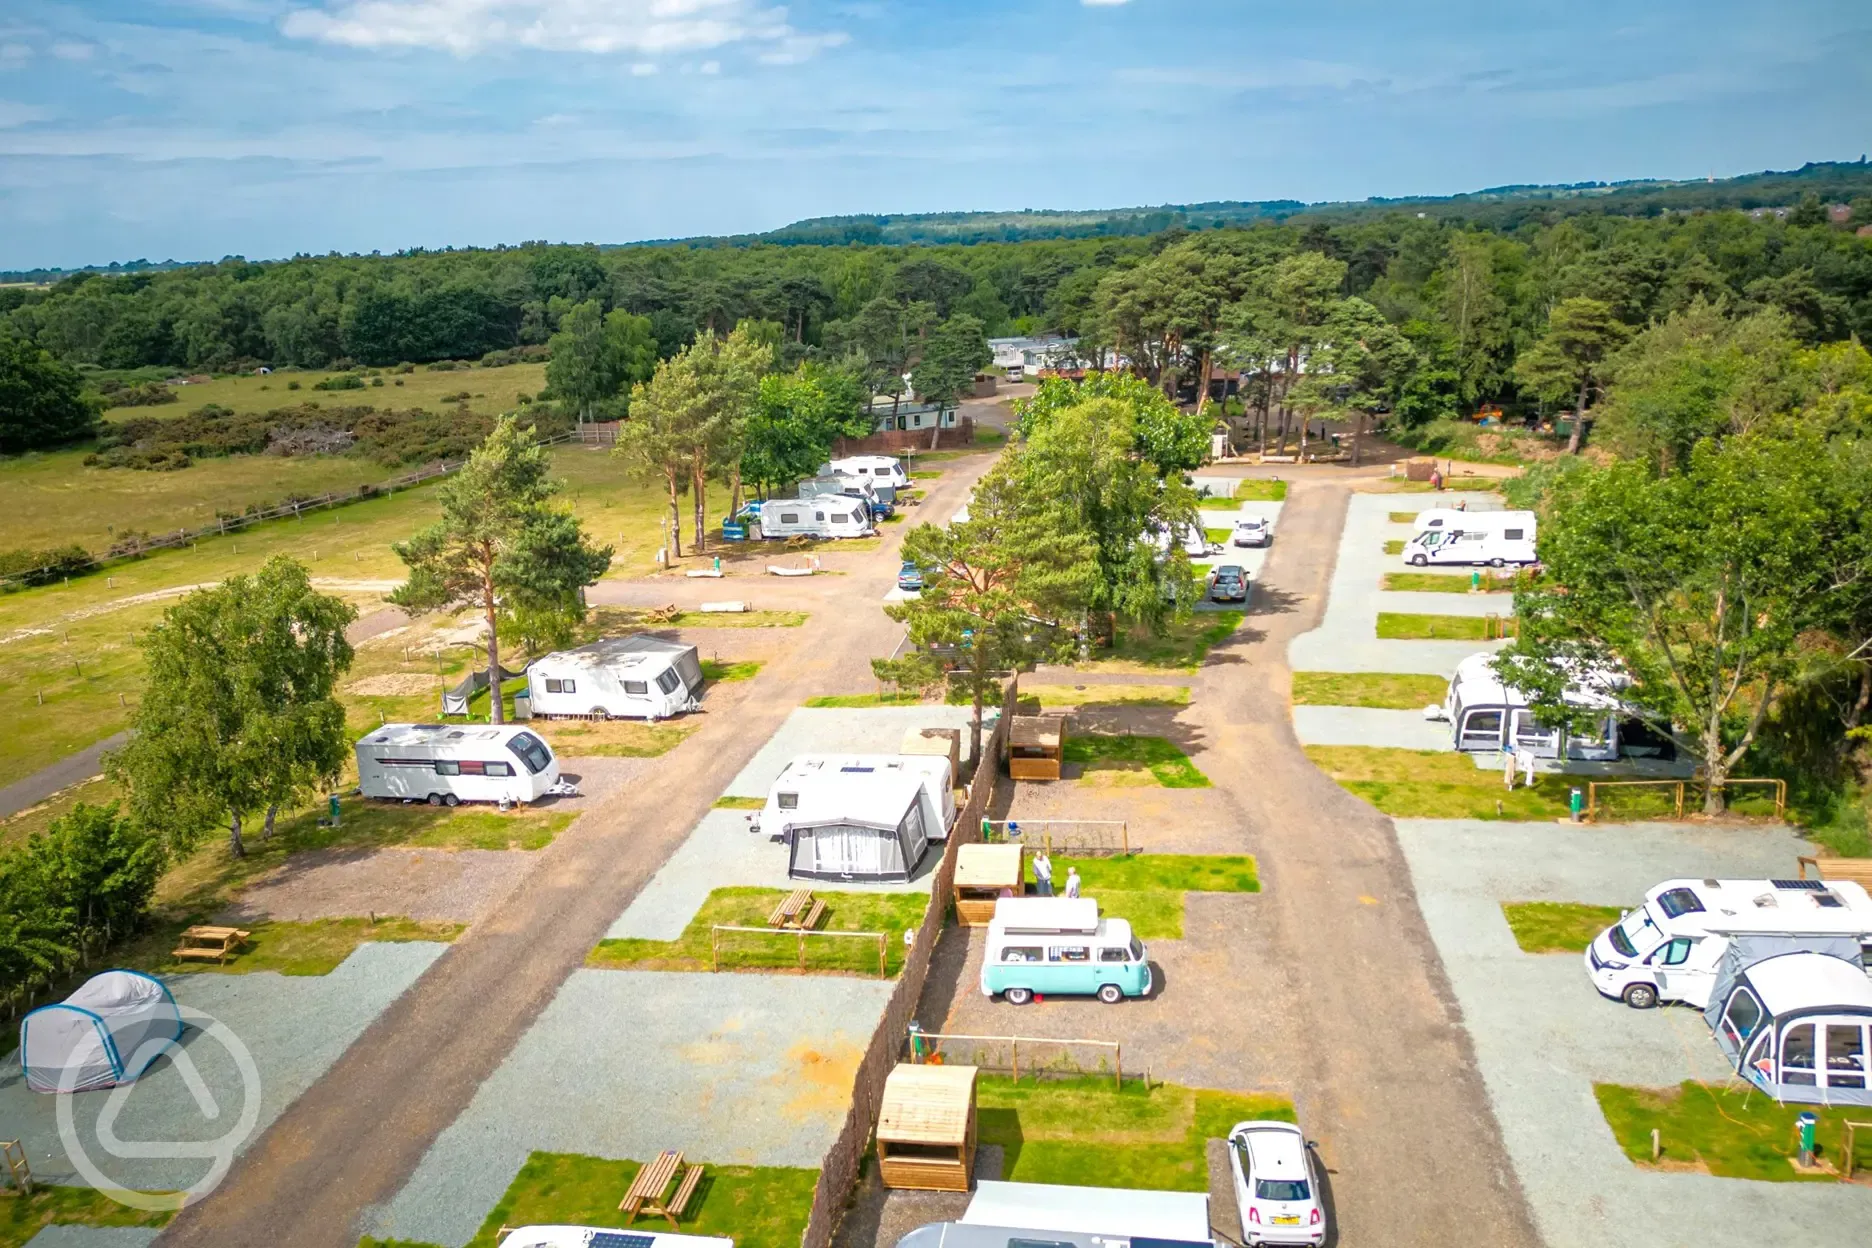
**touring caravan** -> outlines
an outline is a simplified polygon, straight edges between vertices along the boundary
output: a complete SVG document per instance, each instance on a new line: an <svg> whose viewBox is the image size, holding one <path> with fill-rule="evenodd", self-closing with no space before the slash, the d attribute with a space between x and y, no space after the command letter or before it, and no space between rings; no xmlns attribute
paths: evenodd
<svg viewBox="0 0 1872 1248"><path fill-rule="evenodd" d="M979 984L983 994L1018 1006L1044 995L1094 995L1107 1004L1149 994L1153 983L1147 952L1124 919L1100 919L1096 900L1089 898L999 898L990 925Z"/></svg>
<svg viewBox="0 0 1872 1248"><path fill-rule="evenodd" d="M870 536L876 532L866 500L840 495L826 495L809 499L772 500L763 503L759 516L760 534L763 539L774 540L797 536L824 538L856 538Z"/></svg>
<svg viewBox="0 0 1872 1248"><path fill-rule="evenodd" d="M1535 757L1601 761L1620 759L1622 751L1662 753L1663 747L1621 741L1620 693L1629 682L1622 672L1607 670L1584 673L1568 684L1566 702L1578 709L1562 749L1561 730L1541 725L1524 692L1503 683L1493 666L1493 654L1481 652L1460 662L1440 707L1426 708L1426 716L1449 723L1452 747L1458 751L1486 753L1530 751Z"/></svg>
<svg viewBox="0 0 1872 1248"><path fill-rule="evenodd" d="M891 498L885 497L884 491L891 489L887 485L880 489L867 478L846 477L835 475L824 475L800 481L795 493L802 499L841 495L864 500L870 507L873 520L881 520L894 512L891 504L895 492L890 490Z"/></svg>
<svg viewBox="0 0 1872 1248"><path fill-rule="evenodd" d="M1848 881L1675 879L1647 891L1644 902L1595 938L1583 957L1589 977L1600 994L1641 1009L1667 1000L1703 1007L1707 1005L1725 959L1738 952L1755 959L1784 952L1807 950L1862 960L1872 952L1872 900L1861 885Z"/></svg>
<svg viewBox="0 0 1872 1248"><path fill-rule="evenodd" d="M905 881L912 876L932 841L945 841L956 816L948 756L814 755L794 758L772 784L765 807L750 827L789 844L789 875L800 878L879 882Z"/></svg>
<svg viewBox="0 0 1872 1248"><path fill-rule="evenodd" d="M1528 511L1480 511L1461 514L1461 520L1442 527L1421 529L1408 542L1403 552L1404 559L1413 566L1446 565L1482 565L1530 564L1537 561L1536 546L1537 524L1535 513Z"/></svg>
<svg viewBox="0 0 1872 1248"><path fill-rule="evenodd" d="M909 488L910 479L900 460L894 457L879 455L864 455L832 460L818 468L819 475L834 475L846 477L869 478L875 485L886 485L895 489Z"/></svg>
<svg viewBox="0 0 1872 1248"><path fill-rule="evenodd" d="M433 724L389 724L372 731L355 744L360 793L366 797L454 806L464 801L527 803L544 795L560 780L557 760L545 742L524 727Z"/></svg>
<svg viewBox="0 0 1872 1248"><path fill-rule="evenodd" d="M537 716L592 716L604 718L640 718L655 721L698 709L704 678L696 647L639 633L621 638L609 638L575 649L550 653L533 662L527 669L528 689L532 713Z"/></svg>

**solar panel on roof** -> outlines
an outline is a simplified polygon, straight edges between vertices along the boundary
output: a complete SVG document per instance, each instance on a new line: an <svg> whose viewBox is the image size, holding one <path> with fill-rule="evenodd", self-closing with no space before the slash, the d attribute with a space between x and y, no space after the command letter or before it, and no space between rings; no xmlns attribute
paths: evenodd
<svg viewBox="0 0 1872 1248"><path fill-rule="evenodd" d="M651 1248L655 1237L651 1235L607 1231L600 1231L593 1234L589 1242L589 1248Z"/></svg>
<svg viewBox="0 0 1872 1248"><path fill-rule="evenodd" d="M1821 892L1825 889L1825 882L1821 880L1793 879L1777 879L1769 881L1773 887L1780 890Z"/></svg>

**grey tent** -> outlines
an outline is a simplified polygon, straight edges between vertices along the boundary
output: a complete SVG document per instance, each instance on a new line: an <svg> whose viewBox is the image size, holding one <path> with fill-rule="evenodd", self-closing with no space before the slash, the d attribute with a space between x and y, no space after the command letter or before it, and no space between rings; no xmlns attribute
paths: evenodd
<svg viewBox="0 0 1872 1248"><path fill-rule="evenodd" d="M791 845L789 873L792 878L873 882L901 882L909 880L927 852L930 837L922 806L923 776L898 770L842 774L836 793L818 797L811 807L799 810L787 820Z"/></svg>
<svg viewBox="0 0 1872 1248"><path fill-rule="evenodd" d="M1781 1102L1872 1105L1868 1058L1872 1053L1872 981L1865 973L1857 940L1849 937L1737 936L1721 967L1705 1016L1719 1047L1740 1075Z"/></svg>
<svg viewBox="0 0 1872 1248"><path fill-rule="evenodd" d="M161 980L137 971L114 970L95 975L63 1002L34 1009L21 1021L20 1060L30 1088L42 1092L74 1092L113 1086L134 1081L164 1051L181 1037L183 1026L174 998Z"/></svg>

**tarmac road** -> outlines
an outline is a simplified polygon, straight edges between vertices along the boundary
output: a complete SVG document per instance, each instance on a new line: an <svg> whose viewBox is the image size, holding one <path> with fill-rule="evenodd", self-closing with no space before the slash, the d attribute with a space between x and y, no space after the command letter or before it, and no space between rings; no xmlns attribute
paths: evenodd
<svg viewBox="0 0 1872 1248"><path fill-rule="evenodd" d="M604 933L756 750L806 697L873 689L869 658L890 653L902 631L879 608L898 566L897 547L912 521L889 527L881 550L839 557L848 574L785 590L787 597L818 592L814 619L758 677L758 688L727 717L706 720L698 732L661 760L649 782L627 785L541 852L540 864L492 913L474 926L249 1148L213 1196L181 1212L158 1240L166 1248L354 1248L361 1235L359 1215L398 1193L438 1133L453 1121ZM958 508L992 456L947 461L920 515L944 518ZM648 602L683 597L667 579L645 595ZM707 580L712 597L749 596Z"/></svg>

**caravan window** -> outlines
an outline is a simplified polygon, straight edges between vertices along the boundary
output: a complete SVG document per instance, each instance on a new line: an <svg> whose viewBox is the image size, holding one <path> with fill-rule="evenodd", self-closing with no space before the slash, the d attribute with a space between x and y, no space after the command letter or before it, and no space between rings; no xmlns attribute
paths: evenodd
<svg viewBox="0 0 1872 1248"><path fill-rule="evenodd" d="M512 764L500 761L490 761L483 764L486 775L498 777L510 777L515 774Z"/></svg>
<svg viewBox="0 0 1872 1248"><path fill-rule="evenodd" d="M782 512L779 518L782 525L800 524L800 517L799 513L790 513Z"/></svg>
<svg viewBox="0 0 1872 1248"><path fill-rule="evenodd" d="M1499 745L1501 733L1503 715L1500 710L1471 712L1462 723L1462 742L1469 745Z"/></svg>
<svg viewBox="0 0 1872 1248"><path fill-rule="evenodd" d="M460 774L460 764L453 760L437 760L434 767L435 774L447 776Z"/></svg>
<svg viewBox="0 0 1872 1248"><path fill-rule="evenodd" d="M1515 529L1505 529L1502 535L1505 540L1517 541L1524 540L1525 530L1517 528Z"/></svg>
<svg viewBox="0 0 1872 1248"><path fill-rule="evenodd" d="M1815 1024L1805 1023L1789 1028L1784 1037L1782 1044L1780 1081L1787 1084L1813 1086L1816 1082L1814 1059L1815 1055Z"/></svg>
<svg viewBox="0 0 1872 1248"><path fill-rule="evenodd" d="M482 761L474 760L464 760L457 764L459 770L458 775L481 776L486 774L485 765Z"/></svg>
<svg viewBox="0 0 1872 1248"><path fill-rule="evenodd" d="M1127 947L1120 946L1118 947L1101 947L1099 951L1099 961L1106 963L1123 963L1131 959Z"/></svg>
<svg viewBox="0 0 1872 1248"><path fill-rule="evenodd" d="M523 732L515 735L508 743L509 750L522 760L531 774L541 774L551 762L551 756L542 742L531 734Z"/></svg>
<svg viewBox="0 0 1872 1248"><path fill-rule="evenodd" d="M1650 955L1646 960L1647 964L1665 966L1675 966L1683 964L1687 959L1694 942L1689 937L1678 937Z"/></svg>
<svg viewBox="0 0 1872 1248"><path fill-rule="evenodd" d="M656 682L660 690L666 694L674 691L679 683L679 678L673 670L666 669L656 677Z"/></svg>
<svg viewBox="0 0 1872 1248"><path fill-rule="evenodd" d="M1723 1029L1733 1042L1740 1046L1753 1034L1763 1015L1762 1007L1748 989L1744 988L1736 991L1731 1000L1722 1022Z"/></svg>
<svg viewBox="0 0 1872 1248"><path fill-rule="evenodd" d="M1658 903L1668 918L1674 919L1686 913L1700 913L1706 909L1690 888L1675 888L1667 891L1659 896Z"/></svg>
<svg viewBox="0 0 1872 1248"><path fill-rule="evenodd" d="M568 678L564 679L548 677L545 681L545 690L549 693L563 693L570 694L576 692L576 680Z"/></svg>
<svg viewBox="0 0 1872 1248"><path fill-rule="evenodd" d="M1863 1027L1857 1024L1833 1022L1826 1026L1826 1048L1827 1082L1830 1087L1865 1088L1865 1037Z"/></svg>
<svg viewBox="0 0 1872 1248"><path fill-rule="evenodd" d="M784 810L794 810L798 808L799 801L797 793L780 793L777 798L778 808Z"/></svg>
<svg viewBox="0 0 1872 1248"><path fill-rule="evenodd" d="M821 522L825 521L826 517L825 513L822 511L817 511L814 513L815 521Z"/></svg>
<svg viewBox="0 0 1872 1248"><path fill-rule="evenodd" d="M623 686L626 696L645 697L648 693L648 683L643 681L624 681Z"/></svg>

